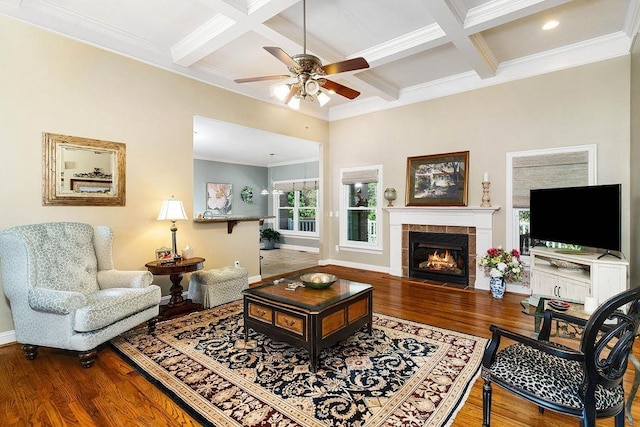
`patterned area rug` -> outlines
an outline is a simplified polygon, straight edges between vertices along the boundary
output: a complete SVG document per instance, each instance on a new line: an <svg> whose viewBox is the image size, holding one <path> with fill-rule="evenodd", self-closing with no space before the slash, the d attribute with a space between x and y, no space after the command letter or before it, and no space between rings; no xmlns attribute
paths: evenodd
<svg viewBox="0 0 640 427"><path fill-rule="evenodd" d="M364 328L349 339L321 352L317 372L310 372L308 353L252 331L245 343L241 300L158 324L155 336L148 335L145 328L134 330L112 340L113 347L144 375L160 387L204 425L225 426L404 426L448 426L464 402L478 374L486 339L374 313L372 336Z"/></svg>

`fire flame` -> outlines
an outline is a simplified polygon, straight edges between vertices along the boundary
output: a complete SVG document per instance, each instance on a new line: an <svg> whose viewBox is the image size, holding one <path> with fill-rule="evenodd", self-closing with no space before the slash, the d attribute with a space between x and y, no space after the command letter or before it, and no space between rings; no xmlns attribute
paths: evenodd
<svg viewBox="0 0 640 427"><path fill-rule="evenodd" d="M447 249L444 254L440 255L437 250L432 254L428 256L426 267L433 270L448 270L456 267L456 262Z"/></svg>

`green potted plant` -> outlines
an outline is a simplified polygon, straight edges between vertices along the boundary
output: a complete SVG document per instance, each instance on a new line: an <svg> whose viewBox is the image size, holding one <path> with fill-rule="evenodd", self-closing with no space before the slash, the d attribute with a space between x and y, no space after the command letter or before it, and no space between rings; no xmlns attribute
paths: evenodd
<svg viewBox="0 0 640 427"><path fill-rule="evenodd" d="M279 241L281 237L281 233L276 230L272 228L265 228L260 231L260 235L261 239L264 243L264 249L266 250L270 249L274 249L275 245L275 242Z"/></svg>

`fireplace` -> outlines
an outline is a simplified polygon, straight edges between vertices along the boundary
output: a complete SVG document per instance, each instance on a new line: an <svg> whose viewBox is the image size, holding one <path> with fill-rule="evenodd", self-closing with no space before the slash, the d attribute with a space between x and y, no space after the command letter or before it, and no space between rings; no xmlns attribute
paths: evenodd
<svg viewBox="0 0 640 427"><path fill-rule="evenodd" d="M488 248L492 247L492 216L500 207L440 207L386 207L385 210L389 212L390 256L389 274L399 277L408 277L409 251L409 231L467 234L469 239L468 280L468 286L478 289L489 289L489 279L477 265L476 261L477 255L485 253Z"/></svg>
<svg viewBox="0 0 640 427"><path fill-rule="evenodd" d="M469 286L469 234L427 232L409 231L409 248L408 265L409 277L425 279L441 283L448 283Z"/></svg>

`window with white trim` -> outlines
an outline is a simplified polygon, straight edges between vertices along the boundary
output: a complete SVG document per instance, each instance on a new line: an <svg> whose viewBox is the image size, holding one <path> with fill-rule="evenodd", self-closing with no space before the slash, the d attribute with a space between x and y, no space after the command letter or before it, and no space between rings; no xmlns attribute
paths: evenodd
<svg viewBox="0 0 640 427"><path fill-rule="evenodd" d="M381 208L382 192L381 187L382 165L354 168L345 168L340 170L341 188L340 215L340 249L382 251L382 219Z"/></svg>
<svg viewBox="0 0 640 427"><path fill-rule="evenodd" d="M578 146L507 153L507 170L509 175L507 181L507 208L512 214L507 216L507 237L511 242L509 247L518 248L527 262L531 243L529 236L529 193L531 189L594 185L596 181L595 167L596 163L596 145L591 145Z"/></svg>
<svg viewBox="0 0 640 427"><path fill-rule="evenodd" d="M306 181L286 182L275 183L274 186L279 192L275 198L276 214L276 224L278 230L287 234L308 235L318 236L317 225L317 180Z"/></svg>

